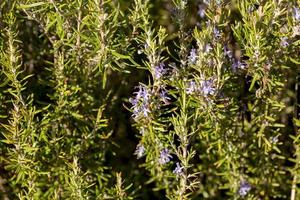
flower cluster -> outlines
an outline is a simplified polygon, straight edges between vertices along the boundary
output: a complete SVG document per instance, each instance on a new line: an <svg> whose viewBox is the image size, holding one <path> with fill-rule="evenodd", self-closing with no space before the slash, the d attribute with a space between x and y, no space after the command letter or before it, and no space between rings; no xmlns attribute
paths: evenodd
<svg viewBox="0 0 300 200"><path fill-rule="evenodd" d="M142 144L138 144L137 146L134 154L136 155L138 159L142 157L143 157L143 156L145 152L145 148Z"/></svg>
<svg viewBox="0 0 300 200"><path fill-rule="evenodd" d="M235 73L238 69L242 69L242 70L246 68L247 66L247 64L239 59L234 58L233 53L228 47L228 46L225 45L224 48L224 55L229 59L232 64L231 67L232 65L232 69ZM259 56L259 52L257 51L255 51L255 57L258 57Z"/></svg>
<svg viewBox="0 0 300 200"><path fill-rule="evenodd" d="M206 8L205 4L201 4L198 6L198 10L197 14L202 18L206 17L205 16L205 12Z"/></svg>
<svg viewBox="0 0 300 200"><path fill-rule="evenodd" d="M216 90L214 86L214 84L213 80L204 80L206 81L201 81L201 86L202 92L204 96L213 95L215 94Z"/></svg>
<svg viewBox="0 0 300 200"><path fill-rule="evenodd" d="M245 69L247 67L246 63L244 63L239 60L235 60L233 64L232 63L232 67L233 71L236 71L238 69Z"/></svg>
<svg viewBox="0 0 300 200"><path fill-rule="evenodd" d="M170 99L171 100L169 96L168 98L168 95L166 94L168 94L166 89L162 88L161 89L161 90L159 94L160 101L161 101L165 104L169 104Z"/></svg>
<svg viewBox="0 0 300 200"><path fill-rule="evenodd" d="M211 79L209 80L204 80L199 83L197 83L194 81L192 81L188 82L188 85L186 90L187 94L201 94L206 97L212 95L214 95L216 93L216 89L214 85L214 81Z"/></svg>
<svg viewBox="0 0 300 200"><path fill-rule="evenodd" d="M208 43L204 45L204 47L203 51L206 53L208 53L213 49L210 43Z"/></svg>
<svg viewBox="0 0 300 200"><path fill-rule="evenodd" d="M188 84L186 91L187 94L191 94L195 93L199 91L199 87L197 85L195 81L190 81Z"/></svg>
<svg viewBox="0 0 300 200"><path fill-rule="evenodd" d="M239 193L239 195L243 197L247 195L251 189L251 185L248 183L244 181L242 181L240 185L238 193Z"/></svg>
<svg viewBox="0 0 300 200"><path fill-rule="evenodd" d="M233 57L233 53L225 44L224 49L224 55L228 57L230 59L234 58Z"/></svg>
<svg viewBox="0 0 300 200"><path fill-rule="evenodd" d="M213 30L213 34L215 38L216 39L220 39L221 38L221 34L218 28L216 27L215 26Z"/></svg>
<svg viewBox="0 0 300 200"><path fill-rule="evenodd" d="M164 63L161 63L157 66L155 66L154 71L154 78L158 80L162 78L163 76L167 74L167 68L166 70L165 65Z"/></svg>
<svg viewBox="0 0 300 200"><path fill-rule="evenodd" d="M138 91L133 94L136 94L135 98L130 98L129 100L132 105L133 114L133 118L136 120L143 118L148 118L150 113L150 92L149 92L147 87L140 84L138 87Z"/></svg>
<svg viewBox="0 0 300 200"><path fill-rule="evenodd" d="M296 7L293 7L293 17L295 21L300 21L300 9Z"/></svg>
<svg viewBox="0 0 300 200"><path fill-rule="evenodd" d="M164 149L160 151L159 163L162 164L162 165L167 163L171 161L170 160L172 159L172 156L170 154L168 149L166 148L164 148Z"/></svg>
<svg viewBox="0 0 300 200"><path fill-rule="evenodd" d="M188 59L190 63L191 64L195 64L197 60L197 50L193 48L192 50L191 48L190 55L189 54Z"/></svg>
<svg viewBox="0 0 300 200"><path fill-rule="evenodd" d="M173 171L174 174L176 174L176 176L179 176L183 175L184 171L183 172L184 168L185 167L182 167L177 161L176 166L176 167Z"/></svg>

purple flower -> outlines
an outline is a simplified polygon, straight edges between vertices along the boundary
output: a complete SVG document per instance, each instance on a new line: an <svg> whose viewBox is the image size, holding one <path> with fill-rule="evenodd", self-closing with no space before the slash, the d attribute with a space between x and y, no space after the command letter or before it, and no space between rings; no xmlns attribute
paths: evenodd
<svg viewBox="0 0 300 200"><path fill-rule="evenodd" d="M286 37L282 37L281 40L280 45L284 48L286 48L289 44L287 40L289 39Z"/></svg>
<svg viewBox="0 0 300 200"><path fill-rule="evenodd" d="M214 27L213 32L215 38L218 39L221 37L221 34L219 30L217 29L219 28Z"/></svg>
<svg viewBox="0 0 300 200"><path fill-rule="evenodd" d="M164 89L162 89L159 95L160 96L160 100L166 104L168 104L170 99L171 98L167 96L167 91Z"/></svg>
<svg viewBox="0 0 300 200"><path fill-rule="evenodd" d="M173 171L174 174L176 174L176 176L180 176L183 175L183 171L184 167L182 167L177 161L176 166L176 167Z"/></svg>
<svg viewBox="0 0 300 200"><path fill-rule="evenodd" d="M142 104L140 108L139 112L143 114L143 117L148 118L150 113L149 106L148 104Z"/></svg>
<svg viewBox="0 0 300 200"><path fill-rule="evenodd" d="M201 4L198 6L198 10L197 14L202 18L206 17L205 16L205 5Z"/></svg>
<svg viewBox="0 0 300 200"><path fill-rule="evenodd" d="M139 90L136 92L133 93L136 94L136 99L137 101L140 100L148 101L150 96L149 91L148 93L148 88L140 84L138 87Z"/></svg>
<svg viewBox="0 0 300 200"><path fill-rule="evenodd" d="M139 106L134 106L132 107L133 109L133 116L134 118L138 118L138 117L140 114L140 110Z"/></svg>
<svg viewBox="0 0 300 200"><path fill-rule="evenodd" d="M233 56L233 54L231 50L228 50L230 49L226 46L224 46L224 53L226 57L227 55L230 60Z"/></svg>
<svg viewBox="0 0 300 200"><path fill-rule="evenodd" d="M130 98L129 101L133 106L133 107L137 106L138 102L139 101L135 98Z"/></svg>
<svg viewBox="0 0 300 200"><path fill-rule="evenodd" d="M207 81L202 81L201 84L201 89L204 96L213 95L215 94L216 90L214 87L214 84L212 80L205 80Z"/></svg>
<svg viewBox="0 0 300 200"><path fill-rule="evenodd" d="M209 53L212 49L212 48L211 44L207 43L208 44L205 44L204 48L204 52L207 53Z"/></svg>
<svg viewBox="0 0 300 200"><path fill-rule="evenodd" d="M240 185L239 192L238 190L239 195L243 197L246 196L251 189L251 185L248 183L244 181L242 181Z"/></svg>
<svg viewBox="0 0 300 200"><path fill-rule="evenodd" d="M149 47L149 46L146 42L144 45L144 49L148 49Z"/></svg>
<svg viewBox="0 0 300 200"><path fill-rule="evenodd" d="M186 91L187 94L191 94L195 93L198 89L198 88L195 81L190 81L188 84Z"/></svg>
<svg viewBox="0 0 300 200"><path fill-rule="evenodd" d="M196 49L192 48L194 49L191 49L190 54L188 58L190 63L193 64L195 64L197 60L197 53Z"/></svg>
<svg viewBox="0 0 300 200"><path fill-rule="evenodd" d="M295 20L296 21L300 21L300 9L296 7L293 7L293 12L294 12L293 16Z"/></svg>
<svg viewBox="0 0 300 200"><path fill-rule="evenodd" d="M135 98L130 98L129 101L132 105L133 114L133 118L136 120L142 118L148 118L150 113L150 104L149 102L150 98L150 94L147 87L139 84L138 89L140 89L136 92L133 93L136 94Z"/></svg>
<svg viewBox="0 0 300 200"><path fill-rule="evenodd" d="M145 149L143 145L142 144L138 144L137 146L134 154L136 155L138 159L142 157L143 157L144 153L145 153Z"/></svg>
<svg viewBox="0 0 300 200"><path fill-rule="evenodd" d="M170 154L168 149L166 148L164 148L164 149L160 151L159 163L162 164L162 165L167 163L170 162L170 161L172 157Z"/></svg>
<svg viewBox="0 0 300 200"><path fill-rule="evenodd" d="M238 69L245 69L247 67L246 63L243 63L239 60L235 61L232 65L232 67L233 71L236 71Z"/></svg>
<svg viewBox="0 0 300 200"><path fill-rule="evenodd" d="M201 81L200 84L196 83L195 81L191 81L189 82L186 90L187 94L201 93L203 96L207 97L209 95L214 95L216 93L216 89L215 89L213 80L204 80L206 81Z"/></svg>
<svg viewBox="0 0 300 200"><path fill-rule="evenodd" d="M162 63L157 66L155 66L154 73L154 75L155 79L159 79L164 76L167 72L166 68L165 70L165 65L166 64Z"/></svg>

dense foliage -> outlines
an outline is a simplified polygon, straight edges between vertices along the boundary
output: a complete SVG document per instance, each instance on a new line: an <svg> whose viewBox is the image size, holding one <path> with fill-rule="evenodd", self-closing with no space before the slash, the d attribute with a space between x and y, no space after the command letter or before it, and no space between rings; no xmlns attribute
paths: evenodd
<svg viewBox="0 0 300 200"><path fill-rule="evenodd" d="M75 0L1 0L0 8L0 199L14 199L162 199L186 200L191 199L300 199L300 120L299 116L300 50L300 1L294 0Z"/></svg>

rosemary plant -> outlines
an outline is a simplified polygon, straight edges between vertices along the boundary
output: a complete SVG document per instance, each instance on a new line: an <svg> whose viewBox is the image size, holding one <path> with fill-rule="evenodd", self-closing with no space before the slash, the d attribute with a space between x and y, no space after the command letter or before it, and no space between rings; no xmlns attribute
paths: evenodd
<svg viewBox="0 0 300 200"><path fill-rule="evenodd" d="M13 0L0 2L0 194L1 199L163 199L179 200L204 199L286 199L295 200L300 199L300 163L299 74L300 4L299 0L137 0Z"/></svg>

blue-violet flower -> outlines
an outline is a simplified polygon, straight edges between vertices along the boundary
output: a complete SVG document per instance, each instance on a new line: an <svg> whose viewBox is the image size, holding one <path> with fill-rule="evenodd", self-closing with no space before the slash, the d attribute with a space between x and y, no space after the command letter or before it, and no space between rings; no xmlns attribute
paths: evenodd
<svg viewBox="0 0 300 200"><path fill-rule="evenodd" d="M196 49L192 48L194 49L191 49L190 54L188 58L190 63L193 64L195 64L197 60L197 53Z"/></svg>
<svg viewBox="0 0 300 200"><path fill-rule="evenodd" d="M170 161L172 157L170 154L168 149L166 148L164 148L164 149L160 151L159 163L161 164L165 164L169 162L170 162Z"/></svg>
<svg viewBox="0 0 300 200"><path fill-rule="evenodd" d="M176 166L176 167L173 171L174 175L175 173L177 177L178 176L183 175L183 171L184 167L182 167L177 161Z"/></svg>
<svg viewBox="0 0 300 200"><path fill-rule="evenodd" d="M138 159L142 157L143 157L144 153L145 153L145 149L143 145L142 144L138 144L137 146L134 154L136 155Z"/></svg>
<svg viewBox="0 0 300 200"><path fill-rule="evenodd" d="M199 90L198 86L197 86L195 81L190 81L188 84L186 91L187 94L192 94L198 91Z"/></svg>
<svg viewBox="0 0 300 200"><path fill-rule="evenodd" d="M241 181L240 187L238 192L240 196L244 197L245 196L246 196L251 189L251 185L248 183L244 181L242 183Z"/></svg>
<svg viewBox="0 0 300 200"><path fill-rule="evenodd" d="M165 89L161 89L161 91L159 95L160 95L160 100L166 104L169 104L170 97L167 96L167 91Z"/></svg>
<svg viewBox="0 0 300 200"><path fill-rule="evenodd" d="M202 81L201 84L201 89L204 96L213 95L215 94L216 90L214 87L214 84L212 80L204 80L206 81Z"/></svg>
<svg viewBox="0 0 300 200"><path fill-rule="evenodd" d="M214 95L216 93L216 89L215 89L213 80L204 80L206 81L201 81L200 84L198 84L194 81L190 81L188 84L186 91L187 94L202 93L206 98L209 95Z"/></svg>
<svg viewBox="0 0 300 200"><path fill-rule="evenodd" d="M214 27L213 32L215 38L218 39L221 37L221 34L219 30L217 29L219 28Z"/></svg>
<svg viewBox="0 0 300 200"><path fill-rule="evenodd" d="M205 16L205 6L202 4L201 3L198 7L198 11L197 14L202 18L206 17Z"/></svg>
<svg viewBox="0 0 300 200"><path fill-rule="evenodd" d="M246 63L241 62L240 60L236 60L232 65L233 72L234 71L236 71L238 69L245 69L247 67Z"/></svg>
<svg viewBox="0 0 300 200"><path fill-rule="evenodd" d="M150 94L147 87L139 84L138 89L140 89L136 92L133 93L136 94L135 98L130 98L129 101L132 105L133 114L133 118L136 120L142 117L147 118L149 117L150 111L150 101L149 103L150 98Z"/></svg>
<svg viewBox="0 0 300 200"><path fill-rule="evenodd" d="M208 44L205 44L204 48L204 52L207 53L209 53L212 49L212 48L211 44L207 43Z"/></svg>
<svg viewBox="0 0 300 200"><path fill-rule="evenodd" d="M227 55L230 60L233 56L233 54L231 50L225 45L224 48L224 53L226 57Z"/></svg>
<svg viewBox="0 0 300 200"><path fill-rule="evenodd" d="M157 79L159 79L163 77L167 72L166 67L165 69L165 65L166 64L162 63L157 66L155 66L154 73L154 77Z"/></svg>
<svg viewBox="0 0 300 200"><path fill-rule="evenodd" d="M300 21L300 9L296 7L293 7L293 12L294 12L293 16L295 20L296 21Z"/></svg>

